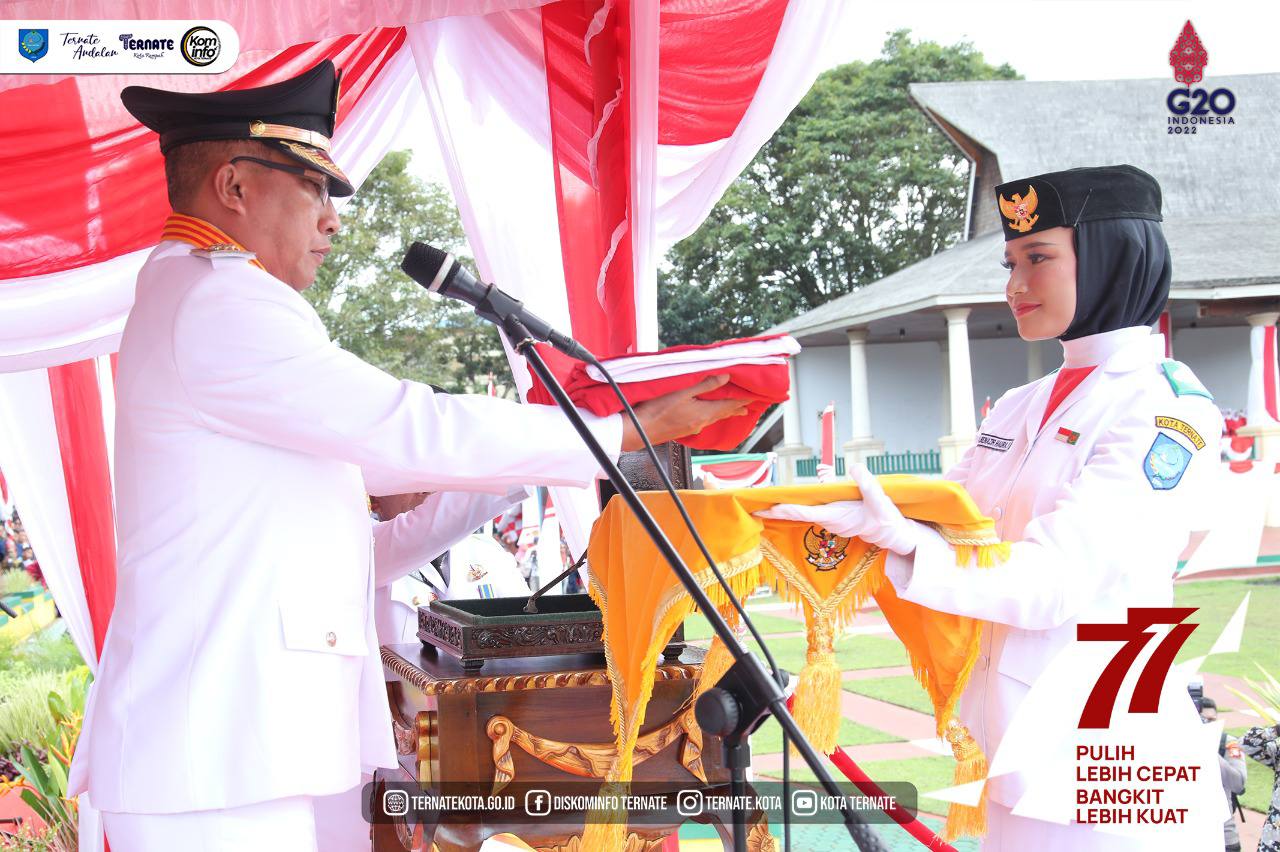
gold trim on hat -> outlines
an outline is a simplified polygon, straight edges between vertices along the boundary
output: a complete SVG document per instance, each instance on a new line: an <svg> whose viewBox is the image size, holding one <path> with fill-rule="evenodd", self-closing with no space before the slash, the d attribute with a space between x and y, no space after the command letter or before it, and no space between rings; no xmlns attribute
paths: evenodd
<svg viewBox="0 0 1280 852"><path fill-rule="evenodd" d="M253 138L288 140L303 143L326 152L330 151L330 140L322 134L315 132L285 125L269 124L260 120L256 120L250 123L249 132Z"/></svg>
<svg viewBox="0 0 1280 852"><path fill-rule="evenodd" d="M349 184L350 181L338 166L326 155L300 145L289 142L280 143L293 154L316 166L320 170L338 177Z"/></svg>

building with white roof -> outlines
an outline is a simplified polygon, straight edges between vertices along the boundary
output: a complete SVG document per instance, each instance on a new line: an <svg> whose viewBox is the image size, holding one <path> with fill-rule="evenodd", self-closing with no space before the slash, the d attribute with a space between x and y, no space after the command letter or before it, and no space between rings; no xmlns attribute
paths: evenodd
<svg viewBox="0 0 1280 852"><path fill-rule="evenodd" d="M1245 410L1250 404L1251 326L1273 330L1280 312L1280 231L1273 217L1280 205L1280 74L1206 78L1206 89L1227 88L1235 95L1234 124L1197 125L1195 134L1169 133L1171 79L1069 82L1002 81L914 84L910 95L970 161L970 197L962 240L948 249L770 329L792 334L805 349L795 358L792 399L763 421L742 450L778 449L782 482L812 474L818 438L818 412L834 400L844 460L864 460L877 472L937 472L953 463L973 440L983 403L1060 366L1061 352L1057 341L1022 342L1004 299L1003 238L992 187L1011 179L1074 167L1128 163L1152 173L1162 185L1165 232L1174 264L1168 316L1173 357L1188 363L1226 410Z"/></svg>

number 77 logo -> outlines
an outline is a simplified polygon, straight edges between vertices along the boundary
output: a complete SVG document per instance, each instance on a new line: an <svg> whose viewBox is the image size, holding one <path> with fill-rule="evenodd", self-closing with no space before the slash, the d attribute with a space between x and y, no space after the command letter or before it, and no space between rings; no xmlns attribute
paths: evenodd
<svg viewBox="0 0 1280 852"><path fill-rule="evenodd" d="M1174 626L1156 648L1143 668L1135 685L1129 707L1130 713L1157 713L1163 683L1178 651L1198 625L1181 623L1198 608L1165 607L1161 608L1129 608L1129 622L1122 624L1077 624L1077 640L1082 641L1096 641L1125 642L1102 672L1084 704L1078 727L1084 729L1109 729L1113 709L1124 680L1142 650L1155 634L1146 630L1152 626L1169 624Z"/></svg>

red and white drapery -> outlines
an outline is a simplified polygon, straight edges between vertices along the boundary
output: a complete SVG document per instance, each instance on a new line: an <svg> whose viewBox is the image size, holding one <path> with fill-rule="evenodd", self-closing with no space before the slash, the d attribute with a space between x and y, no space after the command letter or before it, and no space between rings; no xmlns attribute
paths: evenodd
<svg viewBox="0 0 1280 852"><path fill-rule="evenodd" d="M702 477L707 487L717 489L729 489L771 485L773 481L777 455L772 453L754 454L748 457L737 457L731 456L719 461L713 459L701 463L695 456L693 468L695 478Z"/></svg>
<svg viewBox="0 0 1280 852"><path fill-rule="evenodd" d="M133 282L168 213L156 140L122 110L118 91L131 83L199 91L262 85L290 77L329 57L344 70L334 155L354 181L361 182L415 116L427 115L480 272L603 356L657 347L656 263L672 244L692 232L810 86L822 66L823 43L846 8L837 0L426 0L338 6L278 0L266 17L252 5L206 0L137 0L129 9L135 18L225 19L240 35L241 53L233 69L215 77L0 76L0 109L15 119L0 125L0 429L0 463L75 643L93 667L110 615L115 576L111 467L113 406L112 359L132 301ZM556 505L572 550L581 551L594 511L593 494L557 488ZM110 7L88 0L67 0L57 10L61 19L111 17ZM30 0L9 7L10 18L47 18L48 4Z"/></svg>

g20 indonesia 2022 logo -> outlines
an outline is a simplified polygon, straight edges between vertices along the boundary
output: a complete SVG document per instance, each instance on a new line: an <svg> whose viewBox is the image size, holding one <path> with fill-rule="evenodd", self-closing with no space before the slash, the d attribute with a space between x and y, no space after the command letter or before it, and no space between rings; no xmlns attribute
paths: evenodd
<svg viewBox="0 0 1280 852"><path fill-rule="evenodd" d="M18 33L19 43L19 54L30 61L34 62L45 56L48 51L48 29L20 29Z"/></svg>
<svg viewBox="0 0 1280 852"><path fill-rule="evenodd" d="M1195 134L1199 125L1212 124L1235 124L1235 119L1230 114L1236 106L1236 96L1228 89L1220 87L1210 90L1192 86L1202 81L1204 69L1208 63L1208 54L1189 19L1169 54L1169 62L1173 70L1174 79L1186 88L1174 88L1165 99L1170 114L1166 131L1170 134Z"/></svg>

